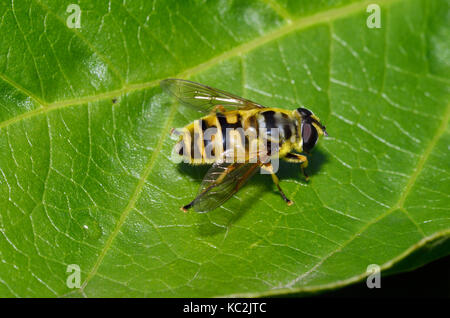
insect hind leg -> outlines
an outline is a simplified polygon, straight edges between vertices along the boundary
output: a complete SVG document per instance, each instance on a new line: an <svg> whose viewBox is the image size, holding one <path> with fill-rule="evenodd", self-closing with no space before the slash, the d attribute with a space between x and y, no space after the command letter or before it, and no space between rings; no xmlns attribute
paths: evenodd
<svg viewBox="0 0 450 318"><path fill-rule="evenodd" d="M193 204L195 203L195 199L193 200L188 204L180 208L180 210L184 212L185 213L187 213L190 208L192 208Z"/></svg>

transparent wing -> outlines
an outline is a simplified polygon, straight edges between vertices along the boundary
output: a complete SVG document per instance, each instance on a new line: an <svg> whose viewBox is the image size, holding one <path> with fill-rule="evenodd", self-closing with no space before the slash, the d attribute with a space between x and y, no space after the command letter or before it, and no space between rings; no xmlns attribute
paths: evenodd
<svg viewBox="0 0 450 318"><path fill-rule="evenodd" d="M160 82L160 84L163 90L173 95L182 103L207 113L211 112L215 106L221 105L227 110L247 110L257 108L265 108L261 105L227 92L187 80L177 79L167 79Z"/></svg>
<svg viewBox="0 0 450 318"><path fill-rule="evenodd" d="M256 173L261 165L261 163L224 163L216 163L209 169L202 182L197 196L192 203L194 210L198 212L208 212L218 207L230 198Z"/></svg>

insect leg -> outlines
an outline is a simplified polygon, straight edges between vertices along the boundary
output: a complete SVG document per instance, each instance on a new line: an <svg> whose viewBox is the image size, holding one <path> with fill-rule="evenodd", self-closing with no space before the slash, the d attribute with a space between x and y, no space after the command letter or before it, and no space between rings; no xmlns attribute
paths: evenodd
<svg viewBox="0 0 450 318"><path fill-rule="evenodd" d="M279 184L279 180L275 173L274 173L272 165L270 163L264 165L264 169L268 170L271 174L273 182L274 182L278 189L283 199L288 205L289 206L293 204L293 201L289 200L284 193Z"/></svg>
<svg viewBox="0 0 450 318"><path fill-rule="evenodd" d="M188 212L188 209L190 209L194 203L195 201L195 199L188 204L182 207L181 208L182 211L186 213Z"/></svg>
<svg viewBox="0 0 450 318"><path fill-rule="evenodd" d="M308 165L308 160L306 156L294 153L288 153L283 159L289 162L298 163L300 164L300 167L302 172L305 177L306 181L310 180L309 179L309 176L306 174L305 169Z"/></svg>

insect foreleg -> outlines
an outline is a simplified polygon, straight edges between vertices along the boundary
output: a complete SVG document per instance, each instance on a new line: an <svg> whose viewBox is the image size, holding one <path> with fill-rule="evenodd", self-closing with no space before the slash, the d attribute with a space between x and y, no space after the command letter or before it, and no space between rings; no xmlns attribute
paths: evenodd
<svg viewBox="0 0 450 318"><path fill-rule="evenodd" d="M306 156L294 153L288 153L283 159L289 162L298 163L300 164L300 167L302 172L305 177L306 181L310 180L309 179L309 176L306 174L305 169L308 165L308 160Z"/></svg>

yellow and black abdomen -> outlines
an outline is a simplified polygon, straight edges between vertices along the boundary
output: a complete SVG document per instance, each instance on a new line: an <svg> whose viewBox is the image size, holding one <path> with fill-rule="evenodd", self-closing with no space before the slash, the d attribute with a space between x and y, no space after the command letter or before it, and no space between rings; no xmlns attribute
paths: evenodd
<svg viewBox="0 0 450 318"><path fill-rule="evenodd" d="M235 156L244 154L246 161L251 155L248 149L253 149L251 143L256 142L262 138L269 138L269 144L271 137L271 129L278 128L279 135L277 142L279 145L280 157L287 151L292 149L292 144L298 137L298 127L288 111L271 108L260 109L233 111L208 115L197 120L186 126L180 131L181 135L179 142L175 145L175 152L179 155L183 157L184 161L193 164L201 164L214 163L223 156L223 152L233 148Z"/></svg>

